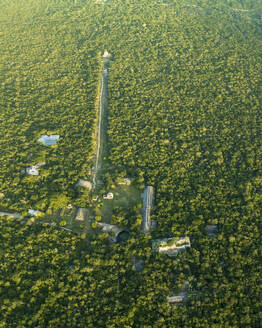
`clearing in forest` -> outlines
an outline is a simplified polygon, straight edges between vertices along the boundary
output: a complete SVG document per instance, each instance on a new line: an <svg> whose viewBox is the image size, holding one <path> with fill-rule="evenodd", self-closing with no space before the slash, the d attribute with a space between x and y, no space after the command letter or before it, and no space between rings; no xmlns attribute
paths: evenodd
<svg viewBox="0 0 262 328"><path fill-rule="evenodd" d="M134 206L140 203L141 203L141 191L138 190L135 186L131 185L132 186L118 186L112 189L113 195L114 193L114 197L112 200L108 200L104 199L103 200L100 207L96 208L95 211L96 215L100 216L109 223L112 216L113 210L116 207L125 208Z"/></svg>

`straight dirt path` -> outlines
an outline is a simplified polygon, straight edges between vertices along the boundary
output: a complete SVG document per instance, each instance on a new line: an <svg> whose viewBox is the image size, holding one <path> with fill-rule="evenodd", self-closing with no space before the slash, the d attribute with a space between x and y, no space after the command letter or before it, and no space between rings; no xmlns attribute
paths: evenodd
<svg viewBox="0 0 262 328"><path fill-rule="evenodd" d="M103 65L101 75L101 86L99 98L98 121L97 128L96 145L95 160L93 176L93 184L95 189L98 181L99 173L101 168L104 155L106 148L106 114L108 103L108 93L107 89L108 79L108 67L109 59L105 58L103 60Z"/></svg>
<svg viewBox="0 0 262 328"><path fill-rule="evenodd" d="M15 218L22 219L22 217L20 213L14 213L4 212L0 212L0 215L2 215Z"/></svg>

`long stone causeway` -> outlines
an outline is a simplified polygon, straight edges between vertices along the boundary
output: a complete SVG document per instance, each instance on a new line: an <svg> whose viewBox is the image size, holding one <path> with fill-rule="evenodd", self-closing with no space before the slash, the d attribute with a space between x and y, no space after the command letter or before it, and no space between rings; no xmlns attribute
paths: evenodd
<svg viewBox="0 0 262 328"><path fill-rule="evenodd" d="M99 171L102 167L103 155L106 145L106 137L105 139L106 131L106 122L105 118L106 112L108 105L108 70L109 62L111 57L106 51L103 56L103 63L101 75L101 85L99 97L98 121L97 125L96 142L95 159L93 175L93 185L95 189L98 181L99 175Z"/></svg>

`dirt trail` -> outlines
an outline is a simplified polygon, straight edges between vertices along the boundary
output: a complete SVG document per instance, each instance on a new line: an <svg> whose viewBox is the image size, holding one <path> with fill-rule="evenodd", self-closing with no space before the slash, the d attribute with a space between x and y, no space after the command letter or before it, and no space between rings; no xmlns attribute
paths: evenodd
<svg viewBox="0 0 262 328"><path fill-rule="evenodd" d="M4 212L0 212L0 215L3 215L15 218L22 219L22 217L20 213L12 213Z"/></svg>
<svg viewBox="0 0 262 328"><path fill-rule="evenodd" d="M105 58L103 64L101 75L101 86L99 100L98 120L97 129L96 145L95 160L93 176L93 184L95 189L97 184L99 175L99 171L101 168L105 150L106 148L106 112L108 104L108 99L107 101L108 94L107 90L108 76L108 69L109 59Z"/></svg>

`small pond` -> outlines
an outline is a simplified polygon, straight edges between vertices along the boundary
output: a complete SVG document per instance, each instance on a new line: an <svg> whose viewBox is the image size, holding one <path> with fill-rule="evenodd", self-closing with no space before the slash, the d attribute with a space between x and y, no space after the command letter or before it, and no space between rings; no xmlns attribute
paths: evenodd
<svg viewBox="0 0 262 328"><path fill-rule="evenodd" d="M47 146L53 145L57 144L57 142L60 137L60 135L42 135L38 140L38 141Z"/></svg>

